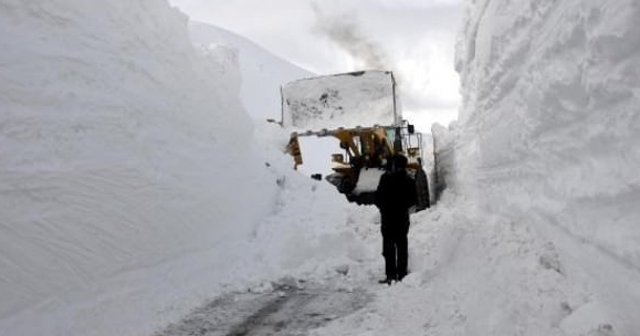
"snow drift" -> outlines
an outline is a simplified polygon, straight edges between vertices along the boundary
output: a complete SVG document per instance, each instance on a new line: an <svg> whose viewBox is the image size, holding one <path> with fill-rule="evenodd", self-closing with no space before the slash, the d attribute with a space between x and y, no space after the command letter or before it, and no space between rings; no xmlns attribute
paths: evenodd
<svg viewBox="0 0 640 336"><path fill-rule="evenodd" d="M588 275L587 286L595 291L594 301L606 308L593 309L591 323L605 319L613 322L613 329L623 335L633 335L640 327L633 311L640 303L640 287L627 285L640 281L640 229L637 224L640 213L637 203L640 198L640 177L636 171L640 164L640 29L637 23L640 7L636 1L491 1L468 1L466 23L458 45L456 66L461 75L464 105L460 113L460 129L456 147L456 185L458 193L472 196L482 209L489 213L506 215L532 227L559 246L565 260L574 262Z"/></svg>

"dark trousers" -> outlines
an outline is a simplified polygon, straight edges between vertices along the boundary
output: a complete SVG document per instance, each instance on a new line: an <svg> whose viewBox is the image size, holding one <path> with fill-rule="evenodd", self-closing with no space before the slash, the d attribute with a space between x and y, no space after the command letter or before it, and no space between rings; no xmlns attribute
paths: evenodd
<svg viewBox="0 0 640 336"><path fill-rule="evenodd" d="M401 280L407 273L408 251L408 241L407 236L409 227L409 223L403 224L395 223L396 226L383 224L381 228L383 240L383 247L382 254L385 259L385 270L387 279L392 279Z"/></svg>

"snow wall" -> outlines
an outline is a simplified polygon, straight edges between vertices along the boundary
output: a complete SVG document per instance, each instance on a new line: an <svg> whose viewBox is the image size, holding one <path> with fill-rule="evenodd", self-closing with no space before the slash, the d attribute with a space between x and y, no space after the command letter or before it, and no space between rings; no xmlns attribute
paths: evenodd
<svg viewBox="0 0 640 336"><path fill-rule="evenodd" d="M640 28L636 21L640 14L640 5L636 0L580 1L537 1L480 0L467 2L466 19L457 48L456 67L461 76L463 100L456 148L456 192L470 197L483 209L493 214L506 214L511 218L520 218L563 248L567 258L574 258L592 278L590 284L613 311L614 328L623 335L635 334L640 326L632 312L640 301L638 289L623 283L630 279L637 279L640 268L640 206L640 176L637 172L640 162Z"/></svg>
<svg viewBox="0 0 640 336"><path fill-rule="evenodd" d="M429 147L432 149L433 157L433 166L429 177L432 201L435 203L442 195L447 188L454 189L455 177L454 172L456 171L455 162L455 143L454 131L455 123L450 124L450 128L446 128L438 123L434 123L431 128L432 142Z"/></svg>
<svg viewBox="0 0 640 336"><path fill-rule="evenodd" d="M105 304L114 297L100 297L100 292L120 288L132 303L143 300L132 288L164 281L148 275L125 276L138 270L148 270L190 254L210 250L254 231L256 221L273 209L276 182L255 150L251 121L242 108L238 95L240 80L235 53L223 47L196 53L189 40L186 17L163 1L151 0L90 2L78 0L21 1L0 0L0 151L0 329L10 334L128 334L127 327L141 328L151 322L140 310L127 316L128 304L114 304L111 313L129 317L130 326L103 311L85 309L84 316L61 313L79 299L74 293L86 292L93 305ZM185 291L196 278L179 279L171 286ZM176 292L151 295L177 301ZM83 321L98 323L85 330L74 325ZM175 270L168 268L158 274L162 277L172 277ZM120 277L108 290L101 284ZM45 320L45 310L61 315ZM28 315L35 308L43 310L42 315Z"/></svg>

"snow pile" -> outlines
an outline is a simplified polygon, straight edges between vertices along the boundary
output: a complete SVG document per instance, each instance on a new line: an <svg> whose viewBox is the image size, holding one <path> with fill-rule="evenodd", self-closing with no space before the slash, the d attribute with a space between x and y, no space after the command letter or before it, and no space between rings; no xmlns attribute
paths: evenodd
<svg viewBox="0 0 640 336"><path fill-rule="evenodd" d="M507 216L531 227L539 234L555 242L565 261L574 263L588 278L582 279L594 292L594 315L610 319L616 332L623 335L633 335L640 327L634 311L640 302L640 237L640 209L636 205L640 196L640 178L636 171L640 164L640 70L640 27L637 23L640 7L634 0L610 1L485 1L469 1L463 35L459 42L456 66L461 75L464 101L460 117L461 124L456 152L456 173L458 193L472 195L483 211Z"/></svg>
<svg viewBox="0 0 640 336"><path fill-rule="evenodd" d="M150 323L144 313L188 296L205 281L192 276L196 273L212 282L233 265L204 272L191 264L193 258L214 259L232 242L251 235L259 219L273 210L277 186L254 145L251 119L243 112L238 96L240 81L236 57L223 47L198 54L189 41L186 18L163 1L101 2L62 0L28 2L5 0L0 2L0 113L0 298L0 329L2 334L124 334ZM162 289L176 292L157 293Z"/></svg>
<svg viewBox="0 0 640 336"><path fill-rule="evenodd" d="M289 83L282 88L285 125L300 129L308 129L335 128L342 127L349 128L358 126L391 125L395 123L397 119L395 101L395 83L391 72L383 71L366 71L304 79Z"/></svg>
<svg viewBox="0 0 640 336"><path fill-rule="evenodd" d="M280 87L286 83L298 79L312 76L313 74L288 62L281 59L245 38L215 26L197 22L189 22L190 37L195 45L209 48L213 46L229 48L235 52L238 59L242 81L240 91L241 99L250 116L258 122L264 122L268 117L280 121L281 117L281 106Z"/></svg>

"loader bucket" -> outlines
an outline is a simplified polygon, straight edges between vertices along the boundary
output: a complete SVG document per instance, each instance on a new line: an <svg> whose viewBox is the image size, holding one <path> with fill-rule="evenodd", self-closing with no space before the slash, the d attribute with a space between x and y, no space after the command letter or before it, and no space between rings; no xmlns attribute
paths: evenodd
<svg viewBox="0 0 640 336"><path fill-rule="evenodd" d="M283 126L295 129L350 128L362 125L393 125L400 122L401 118L396 111L395 81L391 71L362 71L342 74L303 79L288 83L282 87L282 118Z"/></svg>

